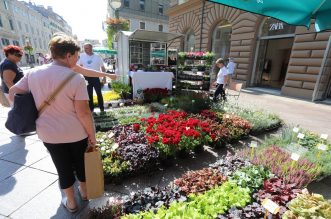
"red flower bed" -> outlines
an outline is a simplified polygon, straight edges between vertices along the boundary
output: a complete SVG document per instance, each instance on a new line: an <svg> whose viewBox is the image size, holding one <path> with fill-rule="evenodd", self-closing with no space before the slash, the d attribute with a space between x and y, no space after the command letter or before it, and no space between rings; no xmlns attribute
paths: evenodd
<svg viewBox="0 0 331 219"><path fill-rule="evenodd" d="M149 103L152 102L157 102L164 98L168 96L168 89L166 88L148 88L143 91L144 94L144 98L145 102Z"/></svg>
<svg viewBox="0 0 331 219"><path fill-rule="evenodd" d="M209 124L205 121L193 118L186 118L187 114L185 112L175 111L169 111L165 114L160 114L158 118L151 117L147 119L142 119L143 125L145 129L148 142L158 148L161 154L167 156L174 156L177 152L182 151L188 152L189 151L194 150L206 143L213 142L211 134L213 134Z"/></svg>

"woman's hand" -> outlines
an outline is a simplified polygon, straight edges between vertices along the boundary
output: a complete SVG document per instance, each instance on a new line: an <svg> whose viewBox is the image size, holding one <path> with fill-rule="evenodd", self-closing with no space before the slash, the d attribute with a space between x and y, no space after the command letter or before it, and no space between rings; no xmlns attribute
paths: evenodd
<svg viewBox="0 0 331 219"><path fill-rule="evenodd" d="M93 136L89 136L88 139L88 145L86 151L90 151L93 150L96 145L96 140L95 135Z"/></svg>

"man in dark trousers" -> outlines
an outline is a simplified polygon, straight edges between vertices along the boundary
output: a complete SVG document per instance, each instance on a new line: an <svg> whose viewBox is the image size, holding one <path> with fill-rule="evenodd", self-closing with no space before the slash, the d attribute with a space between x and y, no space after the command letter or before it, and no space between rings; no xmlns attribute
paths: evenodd
<svg viewBox="0 0 331 219"><path fill-rule="evenodd" d="M106 71L102 58L98 55L93 53L93 48L92 44L88 43L84 45L84 53L81 54L79 59L78 64L86 68L104 72ZM92 112L94 111L93 96L93 87L97 95L98 103L101 112L105 111L104 110L104 103L102 94L101 89L101 83L99 78L97 77L85 77L88 83L87 87L89 98L89 106ZM103 78L104 83L106 82L106 78Z"/></svg>

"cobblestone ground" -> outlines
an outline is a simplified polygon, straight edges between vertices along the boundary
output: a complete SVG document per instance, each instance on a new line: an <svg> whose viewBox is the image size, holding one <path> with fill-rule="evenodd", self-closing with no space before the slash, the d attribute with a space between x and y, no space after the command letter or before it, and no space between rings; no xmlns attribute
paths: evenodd
<svg viewBox="0 0 331 219"><path fill-rule="evenodd" d="M110 198L106 197L100 199L94 200L89 203L84 203L80 201L77 189L76 192L76 198L79 202L79 211L73 215L69 213L60 205L61 197L56 171L48 153L36 135L24 137L16 136L7 131L4 126L8 110L0 106L0 219L5 218L50 218L54 219L73 218L85 218L88 210L88 205L92 206L100 206ZM331 106L294 99L265 94L248 90L241 94L239 101L242 103L256 106L278 114L289 124L295 124L319 133L327 133L331 138ZM206 147L204 152L195 157L179 160L173 166L140 176L127 179L118 185L106 185L107 196L117 197L146 187L155 185L164 186L188 170L195 170L205 167L214 162L227 151L223 150L212 150ZM309 186L309 190L315 192L323 194L327 198L331 198L331 176L320 182L317 182ZM247 139L247 140L239 142L237 146L244 146L253 139ZM255 140L262 141L265 136L260 136ZM268 134L277 134L277 132Z"/></svg>

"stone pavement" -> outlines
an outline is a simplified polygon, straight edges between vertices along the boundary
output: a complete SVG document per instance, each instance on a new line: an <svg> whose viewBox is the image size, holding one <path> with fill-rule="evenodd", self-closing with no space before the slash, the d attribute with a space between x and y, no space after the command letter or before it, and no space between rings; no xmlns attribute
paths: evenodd
<svg viewBox="0 0 331 219"><path fill-rule="evenodd" d="M90 203L78 202L79 210L76 214L70 214L60 205L61 197L61 193L58 184L58 178L54 166L48 153L36 135L25 137L15 136L5 129L4 125L7 113L7 109L0 107L0 219L7 218L13 218L17 219L26 218L40 219L49 218L55 219L59 218L86 218L88 209L88 205L92 206L99 206L107 201L109 197L91 201ZM331 137L331 106L294 99L265 94L246 89L241 95L239 101L249 105L255 105L259 108L263 108L278 114L289 124L297 124L305 128L321 133L327 133ZM194 170L207 167L209 163L213 163L219 156L225 153L225 150L207 150L192 159L188 159L180 160L171 167L159 170L150 174L136 177L125 180L120 185L106 185L107 196L117 197L146 187L155 185L164 186L187 170ZM309 187L310 191L318 192L331 199L331 177L320 182L314 183ZM76 189L76 200L79 201L78 191ZM247 144L248 140L238 144ZM261 141L265 136L260 136Z"/></svg>

